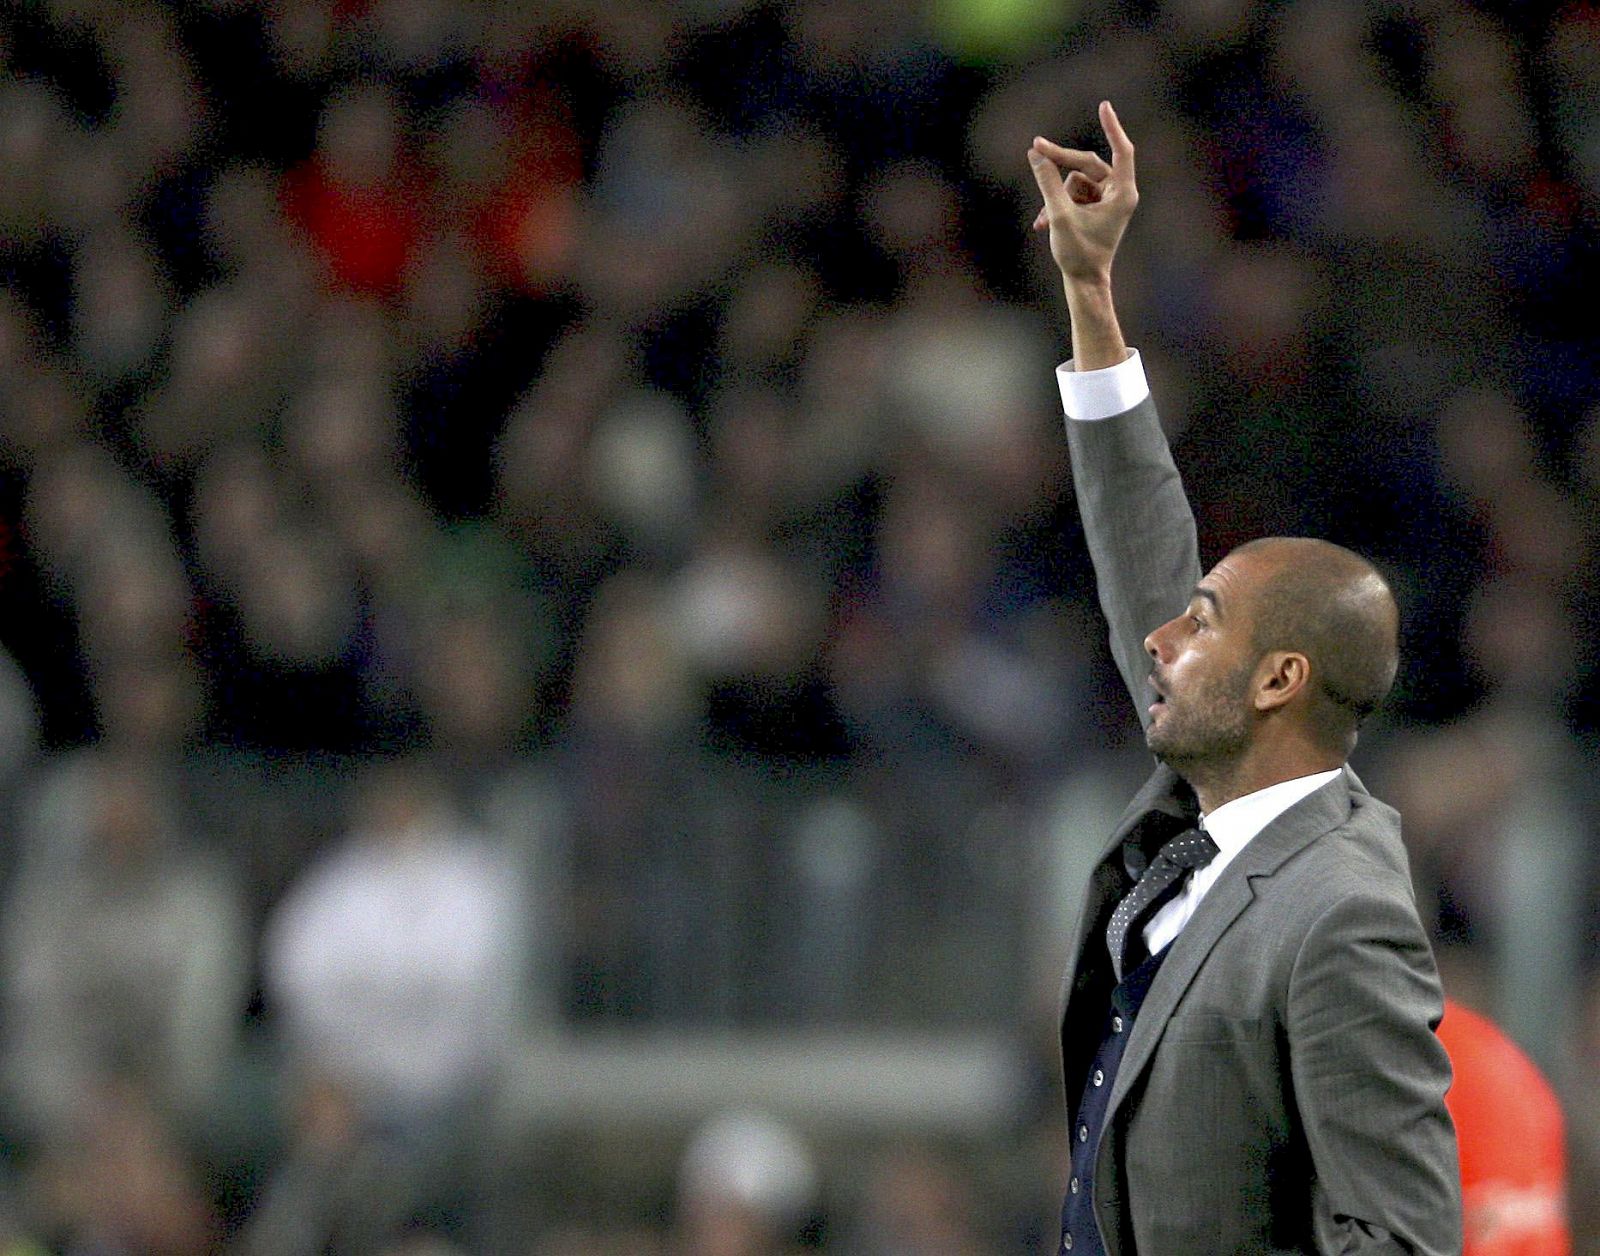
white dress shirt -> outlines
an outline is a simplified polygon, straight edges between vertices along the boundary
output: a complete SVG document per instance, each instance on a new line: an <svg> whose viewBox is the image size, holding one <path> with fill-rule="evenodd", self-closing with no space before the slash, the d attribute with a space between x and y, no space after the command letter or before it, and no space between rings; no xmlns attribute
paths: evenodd
<svg viewBox="0 0 1600 1256"><path fill-rule="evenodd" d="M1341 774L1338 768L1280 782L1233 800L1200 819L1200 826L1218 846L1218 853L1209 864L1193 873L1178 895L1157 911L1144 928L1144 941L1152 956L1177 937L1194 913L1203 898L1229 864L1259 832L1295 804Z"/></svg>
<svg viewBox="0 0 1600 1256"><path fill-rule="evenodd" d="M1218 846L1219 852L1210 864L1192 874L1180 893L1156 912L1144 929L1144 939L1150 955L1158 952L1180 933L1207 892L1246 844L1284 811L1339 775L1339 768L1278 783L1231 801L1201 819L1201 826ZM1093 371L1077 372L1070 361L1057 367L1057 379L1066 416L1073 421L1096 421L1122 414L1151 395L1139 352L1131 348L1122 364Z"/></svg>

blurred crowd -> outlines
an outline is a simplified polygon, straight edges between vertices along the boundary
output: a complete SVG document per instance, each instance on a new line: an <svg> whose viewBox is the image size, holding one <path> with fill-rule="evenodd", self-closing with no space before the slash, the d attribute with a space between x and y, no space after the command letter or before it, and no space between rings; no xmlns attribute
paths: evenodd
<svg viewBox="0 0 1600 1256"><path fill-rule="evenodd" d="M1125 328L1144 352L1212 558L1260 533L1322 534L1371 554L1401 593L1407 660L1396 699L1355 762L1400 809L1450 993L1503 1019L1569 1101L1580 1240L1600 1244L1600 963L1594 756L1600 724L1600 9L1582 0L1053 0L1049 3L514 0L30 0L0 17L0 1253L756 1253L820 1247L863 1256L1029 1250L1051 1236L1058 1102L1049 1080L1055 986L1077 884L1143 752L1106 654L1069 487L1051 369L1065 354L1064 311L1045 247L1029 236L1032 135L1093 145L1095 101L1111 96L1139 147L1143 201L1117 274ZM1022 1043L1024 1108L979 1142L940 1147L882 1130L853 1150L795 1118L733 1111L669 1140L635 1190L584 1182L547 1131L507 1159L483 1141L502 1086L540 1033L786 1030L998 1032ZM614 1157L578 1156L599 1180L648 1158L613 1131Z"/></svg>

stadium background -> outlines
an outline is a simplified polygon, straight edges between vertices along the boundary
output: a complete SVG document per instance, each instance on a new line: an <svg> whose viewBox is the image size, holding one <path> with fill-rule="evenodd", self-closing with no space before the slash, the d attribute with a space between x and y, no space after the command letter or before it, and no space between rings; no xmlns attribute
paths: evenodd
<svg viewBox="0 0 1600 1256"><path fill-rule="evenodd" d="M1556 1081L1570 1117L1579 1251L1600 1249L1595 745L1600 481L1600 9L1586 3L925 0L924 4L225 0L179 5L23 0L0 12L0 792L0 1234L11 1252L656 1252L1048 1250L1061 1160L1050 1052L1055 986L1078 878L1144 764L1136 726L1106 658L1064 464L1052 375L1066 332L1022 153L1034 133L1091 145L1095 100L1112 97L1140 148L1144 200L1118 270L1125 326L1145 353L1212 558L1260 532L1321 533L1380 560L1402 595L1407 660L1396 701L1356 755L1368 782L1399 806L1450 993L1499 1017Z"/></svg>

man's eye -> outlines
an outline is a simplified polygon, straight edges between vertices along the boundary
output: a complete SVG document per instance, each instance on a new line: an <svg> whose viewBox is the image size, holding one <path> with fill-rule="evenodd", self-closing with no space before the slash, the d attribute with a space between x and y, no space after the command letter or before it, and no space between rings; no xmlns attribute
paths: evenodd
<svg viewBox="0 0 1600 1256"><path fill-rule="evenodd" d="M1203 620L1198 614L1192 614L1188 617L1192 625L1197 628L1203 628L1205 625Z"/></svg>

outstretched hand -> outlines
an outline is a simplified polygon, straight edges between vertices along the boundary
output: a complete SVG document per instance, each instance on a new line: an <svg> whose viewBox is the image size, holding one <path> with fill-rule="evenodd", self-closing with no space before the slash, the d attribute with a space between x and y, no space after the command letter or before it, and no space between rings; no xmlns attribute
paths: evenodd
<svg viewBox="0 0 1600 1256"><path fill-rule="evenodd" d="M1066 282L1108 282L1117 247L1138 202L1133 146L1109 102L1102 101L1098 114L1112 153L1110 164L1093 152L1065 148L1042 137L1035 138L1027 155L1045 204L1033 223L1034 230L1049 230L1051 252Z"/></svg>

